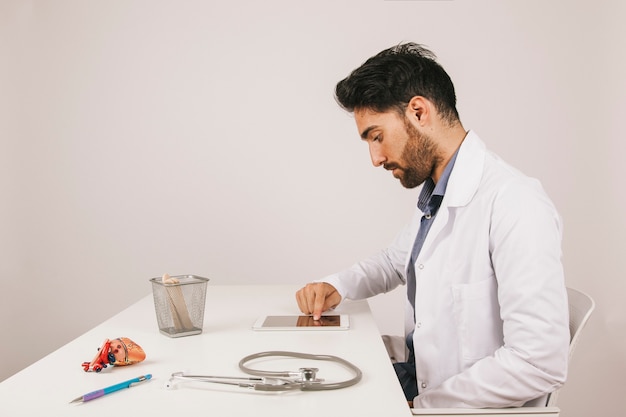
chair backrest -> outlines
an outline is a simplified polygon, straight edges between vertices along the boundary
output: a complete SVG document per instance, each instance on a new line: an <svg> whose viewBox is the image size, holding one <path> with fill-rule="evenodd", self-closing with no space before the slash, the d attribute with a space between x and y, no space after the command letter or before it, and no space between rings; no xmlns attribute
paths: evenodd
<svg viewBox="0 0 626 417"><path fill-rule="evenodd" d="M590 296L578 290L571 288L567 288L569 312L569 319L570 341L568 362L571 362L572 356L581 334L584 327L591 315L595 307L595 302ZM555 406L558 394L558 390L549 395L546 406Z"/></svg>
<svg viewBox="0 0 626 417"><path fill-rule="evenodd" d="M521 416L534 414L559 416L559 410L556 406L556 401L558 394L558 390L546 396L547 398L540 398L532 401L537 405L529 407L525 407L498 409L412 409L413 415L421 415L425 417L439 417L439 415L462 417L474 414L488 414L495 413L499 415L508 414ZM569 320L570 340L568 361L571 362L572 355L580 337L582 330L589 319L595 307L594 300L588 295L576 289L567 288L569 315ZM546 409L542 406L544 399Z"/></svg>

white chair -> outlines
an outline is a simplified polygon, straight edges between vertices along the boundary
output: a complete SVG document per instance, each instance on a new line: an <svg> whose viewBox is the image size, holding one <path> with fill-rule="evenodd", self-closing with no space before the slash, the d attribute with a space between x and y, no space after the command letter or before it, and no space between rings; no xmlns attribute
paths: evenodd
<svg viewBox="0 0 626 417"><path fill-rule="evenodd" d="M578 290L571 288L567 288L569 312L569 319L570 341L568 362L571 362L574 350L578 342L583 329L590 317L595 307L595 302L590 296ZM549 395L546 405L548 407L555 406L559 390L557 390Z"/></svg>
<svg viewBox="0 0 626 417"><path fill-rule="evenodd" d="M413 414L425 417L446 417L467 416L504 417L524 416L527 417L558 417L560 410L556 405L556 401L558 394L558 390L548 395L545 407L526 407L499 409L454 409L450 408L428 409L412 409ZM568 361L571 362L574 350L578 342L583 329L590 317L595 307L594 300L588 295L578 290L571 288L567 288L569 312L569 319L570 341Z"/></svg>

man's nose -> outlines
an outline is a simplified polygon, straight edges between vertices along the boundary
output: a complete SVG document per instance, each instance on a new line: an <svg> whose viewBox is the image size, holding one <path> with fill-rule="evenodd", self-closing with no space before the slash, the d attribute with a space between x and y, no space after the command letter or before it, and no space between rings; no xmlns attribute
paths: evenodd
<svg viewBox="0 0 626 417"><path fill-rule="evenodd" d="M378 146L377 147L375 143L370 143L369 149L372 162L375 167L378 167L382 165L386 162L386 158Z"/></svg>

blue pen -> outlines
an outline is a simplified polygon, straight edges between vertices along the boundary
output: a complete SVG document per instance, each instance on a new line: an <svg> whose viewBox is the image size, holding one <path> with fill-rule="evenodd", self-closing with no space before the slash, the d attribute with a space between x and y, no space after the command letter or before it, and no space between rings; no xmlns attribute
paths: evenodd
<svg viewBox="0 0 626 417"><path fill-rule="evenodd" d="M77 403L86 402L103 396L117 391L122 389L129 388L132 386L147 380L151 379L152 375L151 374L147 374L124 382L123 382L83 395L71 401L70 403Z"/></svg>

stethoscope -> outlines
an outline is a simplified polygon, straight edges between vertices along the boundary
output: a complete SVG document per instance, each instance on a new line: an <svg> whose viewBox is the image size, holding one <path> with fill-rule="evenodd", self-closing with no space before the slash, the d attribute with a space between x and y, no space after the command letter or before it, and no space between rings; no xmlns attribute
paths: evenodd
<svg viewBox="0 0 626 417"><path fill-rule="evenodd" d="M358 367L340 357L329 355L321 355L284 351L267 351L249 355L241 359L238 365L240 370L254 377L236 377L187 374L183 372L173 372L165 388L173 388L175 381L190 381L223 384L252 389L259 391L275 392L299 390L304 391L311 391L334 390L349 387L359 382L362 377L362 372ZM351 371L353 377L345 381L333 382L325 382L317 377L318 368L305 367L295 371L265 371L251 368L245 365L254 360L269 357L283 357L334 362L339 364Z"/></svg>

